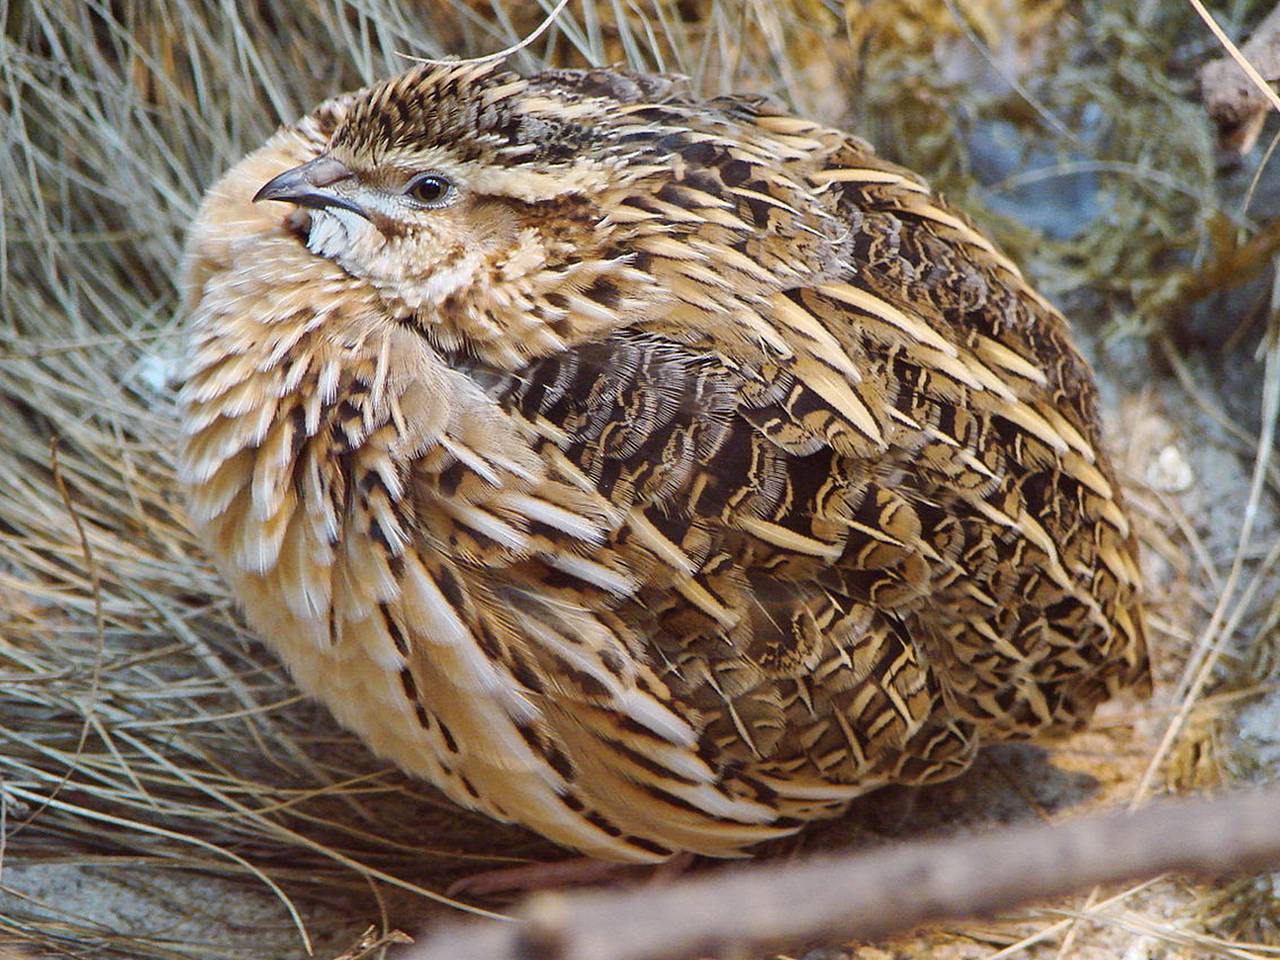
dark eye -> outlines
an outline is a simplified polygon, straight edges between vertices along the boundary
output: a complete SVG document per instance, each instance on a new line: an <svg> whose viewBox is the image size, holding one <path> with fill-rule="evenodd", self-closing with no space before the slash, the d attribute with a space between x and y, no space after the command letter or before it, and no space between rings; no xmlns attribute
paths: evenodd
<svg viewBox="0 0 1280 960"><path fill-rule="evenodd" d="M450 197L453 191L453 187L450 181L442 175L433 173L419 175L410 180L405 189L405 194L422 205L429 207L438 207L444 204Z"/></svg>

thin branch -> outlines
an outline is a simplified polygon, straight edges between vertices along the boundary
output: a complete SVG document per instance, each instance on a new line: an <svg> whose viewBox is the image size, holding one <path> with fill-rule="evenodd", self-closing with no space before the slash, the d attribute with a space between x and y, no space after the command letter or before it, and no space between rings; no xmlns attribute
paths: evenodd
<svg viewBox="0 0 1280 960"><path fill-rule="evenodd" d="M1250 150L1262 128L1266 113L1273 108L1280 111L1280 99L1268 83L1280 79L1280 3L1276 6L1256 28L1248 41L1240 49L1235 46L1199 0L1187 0L1229 54L1205 64L1199 72L1202 98L1220 131L1220 145L1226 150L1244 154Z"/></svg>
<svg viewBox="0 0 1280 960"><path fill-rule="evenodd" d="M770 949L795 949L798 945L879 939L930 922L994 914L1031 901L1065 895L1096 884L1130 880L1168 872L1207 875L1256 870L1280 864L1280 786L1208 799L1161 804L1133 813L1112 812L1063 823L1001 829L981 836L906 844L859 854L826 857L803 863L779 863L730 868L659 887L600 892L537 895L517 912L517 923L452 924L401 955L401 960L692 960L700 957L755 955Z"/></svg>

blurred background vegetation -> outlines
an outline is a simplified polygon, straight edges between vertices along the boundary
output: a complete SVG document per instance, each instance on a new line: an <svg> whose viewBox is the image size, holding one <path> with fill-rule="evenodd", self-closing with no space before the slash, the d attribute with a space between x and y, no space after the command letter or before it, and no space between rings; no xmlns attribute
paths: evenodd
<svg viewBox="0 0 1280 960"><path fill-rule="evenodd" d="M439 909L429 894L490 861L560 855L527 835L452 810L428 789L388 770L295 691L272 659L245 632L225 591L186 530L172 477L181 321L177 292L183 237L205 187L248 150L321 99L405 68L406 58L494 53L531 33L553 6L546 0L0 0L0 549L0 938L39 955L127 958L335 956L367 927L416 929ZM982 224L1068 314L1099 373L1111 439L1145 539L1158 686L1149 704L1122 704L1065 746L1000 748L961 781L921 791L887 791L836 823L772 852L879 842L948 824L971 827L1280 776L1280 689L1277 491L1273 433L1280 393L1275 261L1280 185L1271 156L1275 122L1245 157L1222 155L1196 86L1196 69L1223 53L1189 3L1172 0L571 0L548 31L511 59L515 69L613 64L685 74L704 93L767 92L800 113L859 132L888 156L921 172ZM1280 880L1266 876L1207 886L1167 879L847 953L861 957L1273 956L1280 941ZM1228 0L1210 5L1228 34L1241 40L1272 6L1263 0Z"/></svg>

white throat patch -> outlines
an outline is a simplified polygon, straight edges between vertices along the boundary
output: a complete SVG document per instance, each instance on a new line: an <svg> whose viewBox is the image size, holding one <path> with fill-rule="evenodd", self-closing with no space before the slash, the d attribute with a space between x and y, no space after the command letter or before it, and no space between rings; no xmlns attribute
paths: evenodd
<svg viewBox="0 0 1280 960"><path fill-rule="evenodd" d="M328 207L323 210L313 211L306 245L313 254L330 259L340 259L351 250L365 232L374 229L370 222L354 212L338 207Z"/></svg>

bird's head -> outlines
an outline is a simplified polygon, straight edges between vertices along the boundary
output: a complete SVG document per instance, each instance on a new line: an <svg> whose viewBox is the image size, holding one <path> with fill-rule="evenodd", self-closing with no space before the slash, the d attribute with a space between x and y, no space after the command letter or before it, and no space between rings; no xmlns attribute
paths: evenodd
<svg viewBox="0 0 1280 960"><path fill-rule="evenodd" d="M490 64L426 64L356 95L320 155L273 178L259 188L254 201L286 201L301 208L291 219L309 250L378 288L394 312L438 324L447 311L481 312L472 325L503 324L487 301L516 303L547 295L556 282L576 294L598 282L601 260L625 272L627 256L618 252L606 210L646 169L620 146L613 120L619 100L566 73L562 83L523 78ZM610 279L608 289L616 292L625 277Z"/></svg>

